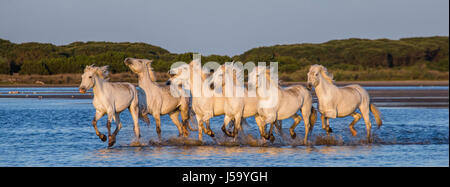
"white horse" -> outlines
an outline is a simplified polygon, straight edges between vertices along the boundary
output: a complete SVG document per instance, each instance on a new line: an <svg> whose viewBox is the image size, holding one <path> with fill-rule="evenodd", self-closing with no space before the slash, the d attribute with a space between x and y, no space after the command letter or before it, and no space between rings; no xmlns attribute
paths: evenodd
<svg viewBox="0 0 450 187"><path fill-rule="evenodd" d="M369 116L370 111L372 112L375 118L378 128L382 125L381 114L375 105L371 103L369 95L365 89L358 85L350 85L343 87L338 87L333 84L333 79L332 75L328 74L327 69L321 65L312 65L308 73L308 88L314 87L318 100L318 107L321 114L322 128L326 130L328 135L332 130L329 125L329 118L344 117L351 115L355 118L349 126L351 132L354 137L357 133L353 126L360 120L362 114L362 116L366 124L367 136L368 141L370 142L371 132L371 124ZM361 113L357 113L355 109L359 109Z"/></svg>
<svg viewBox="0 0 450 187"><path fill-rule="evenodd" d="M214 94L208 95L204 95L205 91L213 94L213 90L209 87L207 79L207 75L201 68L201 63L197 60L193 60L189 65L185 64L177 67L170 70L170 74L173 76L169 79L168 84L176 87L183 84L185 89L190 90L192 97L192 109L194 112L197 120L198 130L198 140L202 142L203 131L210 136L214 138L215 134L210 128L210 118L215 116L224 115L224 107L225 97L215 97ZM206 129L203 123L206 123Z"/></svg>
<svg viewBox="0 0 450 187"><path fill-rule="evenodd" d="M271 79L270 74L270 70L265 68L265 66L259 66L249 74L252 76L256 76L256 91L259 98L258 113L263 119L264 124L270 123L271 126L269 134L271 137L273 125L276 125L276 121L279 120L279 121L290 118L294 118L294 122L290 128L290 134L293 139L296 137L295 129L302 119L303 118L305 129L304 143L307 143L310 131L313 129L317 116L316 111L312 105L312 95L306 88L300 85L296 85L285 88L282 88L279 83ZM300 110L302 117L301 117L296 113ZM262 87L265 80L266 86ZM281 133L281 126L278 128ZM261 84L260 81L264 81Z"/></svg>
<svg viewBox="0 0 450 187"><path fill-rule="evenodd" d="M145 93L146 97L147 107L147 111L141 113L151 114L154 118L156 123L156 131L157 131L159 140L161 140L161 125L160 116L163 115L168 114L173 122L177 127L179 132L179 136L184 136L186 137L190 134L186 127L190 125L188 123L189 115L189 102L188 98L179 96L180 97L176 97L172 95L168 86L159 86L155 81L155 77L151 68L151 64L152 60L144 59L126 58L124 62L132 71L138 75L138 83L139 87L143 89ZM178 116L181 113L183 124L180 123Z"/></svg>
<svg viewBox="0 0 450 187"><path fill-rule="evenodd" d="M105 135L101 134L97 128L97 121L106 114L108 115L107 125L108 133L108 140L109 138L108 146L113 146L116 140L116 136L122 127L122 124L119 117L122 111L128 108L134 121L134 130L137 143L139 143L140 131L138 122L139 112L139 105L138 92L135 86L129 83L116 83L108 82L107 78L108 74L107 66L97 67L91 65L86 67L82 76L82 80L79 89L80 93L85 93L87 89L93 88L94 97L93 100L93 105L96 109L96 113L92 123L97 135L102 141L106 141ZM116 123L116 129L111 136L111 123L113 118Z"/></svg>
<svg viewBox="0 0 450 187"><path fill-rule="evenodd" d="M239 130L242 130L241 121L243 117L242 122L246 123L245 117L246 118L254 116L256 123L259 128L261 137L265 143L265 139L270 139L269 135L265 133L265 126L261 118L258 114L258 98L255 96L249 96L248 90L244 84L244 72L242 67L236 66L232 63L225 63L218 68L214 73L211 80L215 86L221 85L220 86L220 91L216 86L215 90L219 90L219 94L221 94L224 98L224 113L225 115L222 130L226 135L232 137L236 137ZM226 129L227 126L232 119L235 124L234 131L230 133Z"/></svg>
<svg viewBox="0 0 450 187"><path fill-rule="evenodd" d="M222 127L222 131L228 136L236 138L238 132L241 128L241 120L244 114L245 100L244 91L246 91L243 82L243 78L242 69L233 66L233 63L227 63L220 66L211 76L212 77L210 82L214 84L214 86L220 85L219 89L216 87L213 88L217 91L218 96L224 97L224 122ZM228 132L226 128L231 120L236 124L232 133ZM240 92L243 95L236 95Z"/></svg>

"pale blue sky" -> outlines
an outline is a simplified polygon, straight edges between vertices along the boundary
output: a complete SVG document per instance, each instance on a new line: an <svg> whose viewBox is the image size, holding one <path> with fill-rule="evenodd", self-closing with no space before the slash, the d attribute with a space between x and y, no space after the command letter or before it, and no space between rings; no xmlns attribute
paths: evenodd
<svg viewBox="0 0 450 187"><path fill-rule="evenodd" d="M143 42L159 46L176 53L191 52L199 52L205 55L213 54L232 55L240 54L251 48L279 44L308 43L320 43L335 39L344 39L353 37L374 39L381 38L397 39L405 37L449 35L449 0L302 0L279 0L275 1L247 0L134 0L0 0L0 38L18 43L35 41L62 45L77 41Z"/></svg>

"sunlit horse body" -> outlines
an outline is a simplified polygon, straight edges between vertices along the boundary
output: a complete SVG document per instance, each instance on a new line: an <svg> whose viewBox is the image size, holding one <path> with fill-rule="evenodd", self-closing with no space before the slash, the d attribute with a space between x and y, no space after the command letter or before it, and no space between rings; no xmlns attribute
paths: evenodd
<svg viewBox="0 0 450 187"><path fill-rule="evenodd" d="M376 120L378 128L382 125L381 114L377 108L370 101L369 93L359 85L350 85L343 87L338 87L333 84L333 79L332 75L328 74L327 69L321 65L312 65L308 73L308 88L314 87L318 100L318 108L321 114L322 126L329 134L332 131L329 125L329 118L345 117L350 115L355 118L349 126L351 132L353 136L358 135L353 125L360 121L361 113L366 125L367 135L368 142L370 141L371 133L371 124L369 116L369 113L372 112ZM360 110L360 114L356 112L356 108Z"/></svg>
<svg viewBox="0 0 450 187"><path fill-rule="evenodd" d="M258 113L262 118L264 124L270 123L271 125L269 135L271 136L273 126L276 125L276 121L279 120L279 121L290 118L294 118L294 122L290 128L290 134L292 138L296 137L295 129L302 119L303 118L305 129L304 143L307 143L309 134L312 130L317 117L316 111L312 105L312 95L306 88L300 85L296 85L285 88L281 88L278 82L272 79L270 75L270 70L263 66L258 66L255 70L250 73L250 76L256 76L256 91L259 99L258 108ZM300 110L302 117L301 117L296 113ZM264 82L266 86L263 86Z"/></svg>
<svg viewBox="0 0 450 187"><path fill-rule="evenodd" d="M201 141L203 140L203 131L210 136L213 137L215 136L214 132L210 129L210 119L215 116L224 115L224 97L215 97L211 88L206 84L202 84L206 82L207 74L202 70L200 61L195 58L189 65L185 64L175 68L170 69L170 73L173 75L168 82L172 86L176 87L183 84L185 89L190 90L192 98L192 109L195 115L197 121L198 129L198 140ZM211 95L205 95L204 96L205 92L211 93ZM202 124L206 123L206 127Z"/></svg>
<svg viewBox="0 0 450 187"><path fill-rule="evenodd" d="M187 130L189 115L189 100L186 98L180 95L177 97L171 94L168 86L162 86L158 85L155 81L155 77L151 68L151 64L152 60L144 59L126 58L124 62L133 72L137 74L139 78L138 83L139 87L143 89L145 93L146 97L147 107L146 106L147 111L141 112L142 113L150 114L154 117L156 125L156 129L158 136L159 140L161 140L161 123L160 116L163 115L168 114L173 122L177 127L179 132L179 136L183 136L187 137L189 135L189 131ZM182 113L181 114L183 124L181 124L178 118L178 114Z"/></svg>
<svg viewBox="0 0 450 187"><path fill-rule="evenodd" d="M211 80L215 85L220 85L221 94L224 98L224 113L225 115L222 130L225 134L232 137L236 137L239 130L242 130L241 121L246 123L245 118L254 116L257 125L260 131L261 138L269 139L269 135L265 133L265 128L260 117L256 114L258 114L258 99L255 94L254 96L249 95L248 89L245 87L243 78L244 74L243 67L237 66L233 63L225 63L218 68L214 73ZM231 133L226 130L227 125L229 124L232 119L235 124L234 131Z"/></svg>
<svg viewBox="0 0 450 187"><path fill-rule="evenodd" d="M97 135L102 141L106 141L105 135L101 134L97 128L97 121L107 113L108 118L107 122L108 136L109 141L108 145L113 146L116 140L116 136L122 127L122 124L119 117L122 111L128 108L134 121L134 129L136 140L139 143L140 131L138 122L139 112L139 105L138 92L135 86L129 83L117 83L109 82L106 78L108 74L107 66L97 67L93 65L85 67L82 77L82 81L79 87L80 93L85 93L87 89L93 88L94 97L93 100L93 104L96 110L96 113L92 123ZM111 123L113 119L116 123L116 129L111 136Z"/></svg>

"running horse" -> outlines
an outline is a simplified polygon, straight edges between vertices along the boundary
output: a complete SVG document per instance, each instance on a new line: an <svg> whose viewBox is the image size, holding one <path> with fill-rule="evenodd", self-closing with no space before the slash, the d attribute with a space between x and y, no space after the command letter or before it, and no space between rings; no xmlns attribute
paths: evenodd
<svg viewBox="0 0 450 187"><path fill-rule="evenodd" d="M95 116L92 122L94 128L97 136L103 141L107 140L106 136L104 134L100 133L97 127L97 121L107 113L108 118L106 126L108 130L108 145L110 147L114 145L116 141L116 137L122 126L120 119L120 113L124 110L128 108L134 121L134 130L136 139L135 143L139 143L140 131L138 122L139 116L139 105L138 92L135 86L129 83L117 82L108 82L108 66L98 67L91 65L85 67L81 83L79 87L79 92L84 93L91 88L93 88L94 97L93 100L93 105L96 110ZM111 135L111 123L113 119L117 125L115 131Z"/></svg>
<svg viewBox="0 0 450 187"><path fill-rule="evenodd" d="M351 132L353 136L357 136L357 131L354 129L354 125L363 117L366 127L368 141L371 142L371 122L368 114L372 111L379 129L382 125L381 114L375 105L371 103L369 95L365 89L356 84L343 87L337 87L334 83L333 77L324 66L315 64L311 66L308 73L308 78L307 85L310 90L313 86L318 99L318 107L321 114L322 128L327 131L327 134L333 132L329 125L329 118L345 117L351 115L354 119L349 126ZM361 113L356 112L356 109L359 109Z"/></svg>

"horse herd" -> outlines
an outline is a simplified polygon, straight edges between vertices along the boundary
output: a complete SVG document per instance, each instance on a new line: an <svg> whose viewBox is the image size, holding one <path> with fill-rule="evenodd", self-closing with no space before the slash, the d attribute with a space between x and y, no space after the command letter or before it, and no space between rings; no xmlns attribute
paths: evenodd
<svg viewBox="0 0 450 187"><path fill-rule="evenodd" d="M168 115L177 128L180 137L188 137L191 131L198 131L198 140L202 142L203 132L213 138L215 134L210 127L210 118L217 116L224 115L224 121L221 129L226 136L237 138L238 133L243 130L241 123L246 123L246 118L254 116L261 136L261 141L274 140L273 131L274 125L280 133L282 120L292 118L294 122L289 129L292 139L296 138L295 128L303 118L305 129L304 143L308 144L308 138L313 128L317 118L317 113L313 106L312 86L318 99L318 110L321 115L322 127L328 134L332 132L329 122L329 118L343 117L351 115L354 119L349 126L352 135L356 136L357 132L353 127L362 117L366 125L367 139L371 140L371 124L369 115L371 111L379 128L382 123L379 110L371 102L367 91L358 85L350 85L343 87L335 86L332 76L328 73L326 68L320 65L312 65L307 75L307 88L300 85L296 85L285 88L280 86L277 80L271 76L272 71L264 66L258 66L249 71L248 76L249 81L247 87L243 82L243 70L233 62L221 65L212 73L202 70L200 61L194 59L188 64L183 64L170 70L171 76L166 85L158 85L151 66L152 60L131 58L125 58L124 63L132 72L138 75L138 88L131 83L115 82L109 82L107 66L99 67L92 65L85 67L79 90L83 94L92 87L94 96L93 102L96 112L92 124L98 137L103 141L108 140L108 146L112 146L116 141L116 137L122 126L119 115L123 111L128 108L131 114L134 124L135 141L131 144L139 145L140 134L139 119L150 125L148 114L152 115L155 121L158 138L161 142L161 115ZM108 137L98 131L97 121L106 114L108 117L106 125L108 130ZM208 96L196 93L197 90L213 92ZM195 115L197 129L192 128L190 123ZM116 124L116 129L111 134L111 125L113 119ZM231 121L234 127L231 132L228 126ZM269 132L266 132L266 124L270 124ZM181 122L178 118L181 114ZM188 90L191 94L186 94Z"/></svg>

